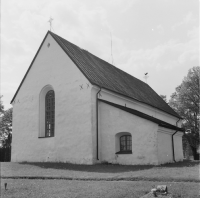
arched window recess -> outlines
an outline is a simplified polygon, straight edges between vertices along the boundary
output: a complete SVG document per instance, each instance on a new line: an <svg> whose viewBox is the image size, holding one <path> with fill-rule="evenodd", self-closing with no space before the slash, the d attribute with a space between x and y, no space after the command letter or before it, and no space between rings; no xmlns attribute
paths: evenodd
<svg viewBox="0 0 200 198"><path fill-rule="evenodd" d="M39 138L54 137L55 135L55 93L53 87L50 85L45 85L47 86L43 87L40 93L39 98L39 132L38 136Z"/></svg>

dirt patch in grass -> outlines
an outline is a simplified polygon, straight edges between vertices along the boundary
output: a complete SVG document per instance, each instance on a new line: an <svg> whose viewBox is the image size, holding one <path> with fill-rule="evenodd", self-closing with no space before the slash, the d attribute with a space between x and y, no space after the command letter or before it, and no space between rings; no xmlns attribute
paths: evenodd
<svg viewBox="0 0 200 198"><path fill-rule="evenodd" d="M127 198L131 197L138 198L148 193L151 189L153 185L160 185L164 184L168 186L168 190L173 196L173 198L197 198L199 191L199 185L196 183L179 183L171 182L167 183L159 182L135 181L77 181L55 180L27 180L19 179L15 180L11 179L2 179L1 184L1 193L2 197L7 198L13 197L18 198L22 198L26 197L33 198L37 197L38 198L65 198L63 197L72 198L76 197L85 198L83 197L92 198L98 198L102 197L109 198L120 198L122 197ZM8 183L7 184L8 191L4 189L4 183Z"/></svg>

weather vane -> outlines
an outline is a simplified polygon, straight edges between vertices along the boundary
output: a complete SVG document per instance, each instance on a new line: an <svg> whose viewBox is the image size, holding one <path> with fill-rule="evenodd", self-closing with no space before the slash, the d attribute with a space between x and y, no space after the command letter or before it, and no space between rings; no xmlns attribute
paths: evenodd
<svg viewBox="0 0 200 198"><path fill-rule="evenodd" d="M147 84L147 80L149 76L148 77L148 73L149 72L145 73L144 78Z"/></svg>
<svg viewBox="0 0 200 198"><path fill-rule="evenodd" d="M50 23L50 32L52 28L52 23L53 19L51 16L48 22Z"/></svg>

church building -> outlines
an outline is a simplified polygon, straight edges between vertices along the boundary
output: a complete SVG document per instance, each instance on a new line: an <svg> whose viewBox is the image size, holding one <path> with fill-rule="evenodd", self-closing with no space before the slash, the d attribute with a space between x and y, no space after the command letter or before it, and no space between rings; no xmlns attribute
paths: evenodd
<svg viewBox="0 0 200 198"><path fill-rule="evenodd" d="M155 165L183 160L182 138L183 134L183 130L181 127L181 118L149 85L112 65L87 51L71 43L52 32L48 31L18 88L11 102L13 106L13 113L12 162L61 162L81 164L91 164L108 162L108 163L129 165L142 164L155 164Z"/></svg>

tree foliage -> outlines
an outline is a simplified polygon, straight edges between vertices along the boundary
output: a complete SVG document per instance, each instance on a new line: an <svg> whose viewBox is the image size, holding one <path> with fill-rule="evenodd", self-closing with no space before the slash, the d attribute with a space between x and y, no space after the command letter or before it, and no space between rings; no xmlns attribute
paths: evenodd
<svg viewBox="0 0 200 198"><path fill-rule="evenodd" d="M0 132L1 136L8 136L8 134L12 132L12 113L13 109L11 108L5 111L4 112L2 118L1 116L0 128Z"/></svg>
<svg viewBox="0 0 200 198"><path fill-rule="evenodd" d="M2 100L2 96L0 96L1 101L0 102L0 162L10 161L11 159L11 151L12 133L12 113L13 109L11 108L7 110L4 110L4 106Z"/></svg>
<svg viewBox="0 0 200 198"><path fill-rule="evenodd" d="M2 100L3 95L0 95L0 117L3 115L4 111L4 106Z"/></svg>
<svg viewBox="0 0 200 198"><path fill-rule="evenodd" d="M4 106L2 100L2 96L0 96L1 101L0 103L1 107L0 105L1 111L0 114L1 112L0 119L0 139L2 143L3 141L3 147L5 147L10 146L12 138L12 116L13 108L7 109L9 110L4 110Z"/></svg>
<svg viewBox="0 0 200 198"><path fill-rule="evenodd" d="M183 127L187 130L188 128L191 132L185 135L185 139L186 137L193 151L194 151L193 155L194 154L199 146L199 127L200 115L199 111L200 99L199 87L200 71L200 67L196 65L196 67L191 68L188 72L187 76L183 79L182 83L177 88L176 86L176 91L171 95L171 99L169 101L169 105L184 119L183 122Z"/></svg>

